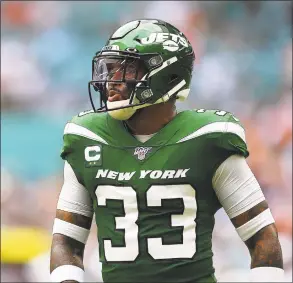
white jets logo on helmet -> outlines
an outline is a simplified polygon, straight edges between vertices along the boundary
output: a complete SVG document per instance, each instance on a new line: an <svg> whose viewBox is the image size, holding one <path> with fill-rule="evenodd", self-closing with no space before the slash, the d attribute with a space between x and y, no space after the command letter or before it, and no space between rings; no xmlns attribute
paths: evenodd
<svg viewBox="0 0 293 283"><path fill-rule="evenodd" d="M141 44L161 43L162 43L164 49L168 50L173 52L178 50L180 46L180 45L184 47L188 47L188 43L186 39L182 36L170 33L151 33L149 36L141 39Z"/></svg>
<svg viewBox="0 0 293 283"><path fill-rule="evenodd" d="M138 160L144 160L146 156L146 154L153 148L149 147L136 147L134 151L134 156L137 156Z"/></svg>
<svg viewBox="0 0 293 283"><path fill-rule="evenodd" d="M163 42L163 49L165 49L169 51L174 52L178 50L179 49L179 45L175 42L171 40L167 40Z"/></svg>

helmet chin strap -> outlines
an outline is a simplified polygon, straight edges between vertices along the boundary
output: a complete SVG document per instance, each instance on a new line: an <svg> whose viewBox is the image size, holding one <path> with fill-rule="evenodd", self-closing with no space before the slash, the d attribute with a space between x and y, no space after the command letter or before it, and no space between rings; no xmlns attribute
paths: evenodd
<svg viewBox="0 0 293 283"><path fill-rule="evenodd" d="M114 110L108 112L111 117L118 120L128 120L136 111L137 110L133 107L128 107L130 108L125 108ZM109 102L111 101L107 101L107 108L110 109L116 108L119 107L124 107L129 105L130 98L126 100L116 101Z"/></svg>
<svg viewBox="0 0 293 283"><path fill-rule="evenodd" d="M153 105L154 104L145 103L147 104L138 105L126 108L125 108L114 110L108 112L111 117L118 120L127 120L132 116L133 116L136 111L136 110ZM113 102L107 101L107 108L110 109L121 107L129 106L130 99L126 99L128 100L114 101ZM134 98L134 102L137 101L137 100L138 99Z"/></svg>
<svg viewBox="0 0 293 283"><path fill-rule="evenodd" d="M163 103L168 101L172 95L171 96L169 92L152 104L148 103L131 107L114 110L108 112L111 117L118 120L127 120L132 116L133 116L136 111L136 110L156 104ZM112 101L113 102L107 101L107 108L110 109L122 107L129 106L130 99L126 99L128 100ZM184 101L187 97L189 93L190 89L185 89L183 90L178 92L177 95L177 100L182 101ZM135 96L133 102L134 104L139 102L138 101Z"/></svg>

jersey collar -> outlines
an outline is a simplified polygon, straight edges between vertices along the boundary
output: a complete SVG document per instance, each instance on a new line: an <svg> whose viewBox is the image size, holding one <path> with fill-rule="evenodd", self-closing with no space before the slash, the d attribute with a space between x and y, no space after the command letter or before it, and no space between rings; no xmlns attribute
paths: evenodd
<svg viewBox="0 0 293 283"><path fill-rule="evenodd" d="M123 122L115 119L108 115L107 116L107 121L110 132L112 139L111 143L115 146L127 148L128 147L146 146L159 147L168 143L176 133L180 130L180 126L182 122L180 118L183 113L178 113L171 121L155 134L155 135L145 142L141 142L134 137L129 131Z"/></svg>

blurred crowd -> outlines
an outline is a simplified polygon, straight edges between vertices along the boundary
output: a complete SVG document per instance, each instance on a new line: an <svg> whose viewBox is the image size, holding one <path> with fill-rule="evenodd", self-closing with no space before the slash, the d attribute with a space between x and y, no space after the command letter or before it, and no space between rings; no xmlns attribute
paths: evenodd
<svg viewBox="0 0 293 283"><path fill-rule="evenodd" d="M168 21L184 32L194 47L196 59L190 97L188 101L179 105L179 109L205 108L227 110L239 118L245 127L250 156L248 161L262 188L272 210L280 234L287 282L292 282L292 58L292 45L291 30L292 1L123 1L1 1L1 212L1 276L3 282L44 282L49 280L48 261L48 252L51 240L50 236L58 195L62 186L63 164L59 155L62 144L62 134L65 122L78 112L90 109L86 83L91 79L91 61L95 52L101 49L108 37L119 25L137 18L158 18ZM216 215L216 223L213 244L216 273L220 282L247 281L250 257L245 245L240 240L224 212L220 210ZM99 274L95 224L86 249L87 281L97 281Z"/></svg>

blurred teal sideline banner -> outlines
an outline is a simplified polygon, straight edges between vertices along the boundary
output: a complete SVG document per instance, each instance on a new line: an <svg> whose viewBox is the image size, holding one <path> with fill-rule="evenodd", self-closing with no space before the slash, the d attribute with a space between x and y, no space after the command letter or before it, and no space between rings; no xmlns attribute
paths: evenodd
<svg viewBox="0 0 293 283"><path fill-rule="evenodd" d="M59 155L62 145L62 139L64 127L67 121L71 117L50 117L47 112L46 115L38 114L2 114L1 129L1 167L6 169L16 177L28 181L32 181L52 175L62 173L63 162Z"/></svg>

